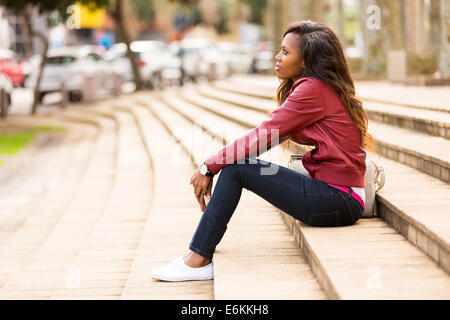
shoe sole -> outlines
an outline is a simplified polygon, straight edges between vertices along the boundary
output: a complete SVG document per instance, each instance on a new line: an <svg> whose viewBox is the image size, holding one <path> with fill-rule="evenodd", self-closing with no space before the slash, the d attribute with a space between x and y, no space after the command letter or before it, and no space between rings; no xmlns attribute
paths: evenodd
<svg viewBox="0 0 450 320"><path fill-rule="evenodd" d="M213 277L203 277L189 278L185 278L171 279L163 277L152 275L152 278L163 281L170 282L176 282L195 281L202 281L213 280Z"/></svg>

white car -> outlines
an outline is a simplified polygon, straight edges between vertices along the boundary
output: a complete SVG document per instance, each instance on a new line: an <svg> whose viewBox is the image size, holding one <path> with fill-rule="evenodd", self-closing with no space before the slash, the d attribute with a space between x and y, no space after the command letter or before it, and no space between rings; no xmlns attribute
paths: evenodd
<svg viewBox="0 0 450 320"><path fill-rule="evenodd" d="M265 42L261 42L259 45L258 51L256 55L256 58L254 67L256 72L259 73L273 74L274 70L274 66L275 60L273 44Z"/></svg>
<svg viewBox="0 0 450 320"><path fill-rule="evenodd" d="M265 50L258 52L255 65L256 71L256 72L261 73L269 73L273 71L274 65L274 56L272 51L268 50Z"/></svg>
<svg viewBox="0 0 450 320"><path fill-rule="evenodd" d="M13 87L12 83L8 77L1 73L0 74L0 89L5 91L6 95L6 108L3 112L3 110L0 110L1 116L6 116L11 103L11 98Z"/></svg>
<svg viewBox="0 0 450 320"><path fill-rule="evenodd" d="M39 89L39 101L41 101L46 93L61 91L63 83L68 95L68 99L72 102L78 102L83 98L83 94L88 92L97 97L103 97L117 89L117 80L118 76L115 70L101 57L101 51L99 47L87 45L79 47L66 47L49 50L47 56L47 62L44 68ZM37 78L39 70L40 58L34 65L25 83L26 87L34 88Z"/></svg>
<svg viewBox="0 0 450 320"><path fill-rule="evenodd" d="M166 43L162 41L152 40L147 41L134 41L130 43L130 48L134 55L137 62L140 74L145 87L152 89L162 85L162 71L164 66L162 61L168 51L168 47ZM114 66L117 72L119 72L124 82L133 81L134 78L131 65L126 50L126 43L116 43L104 54L105 59Z"/></svg>
<svg viewBox="0 0 450 320"><path fill-rule="evenodd" d="M230 65L217 48L215 42L209 39L201 38L187 38L176 44L182 52L183 66L188 76L193 80L197 79L199 77L203 77L211 80L214 79L226 77L230 72Z"/></svg>
<svg viewBox="0 0 450 320"><path fill-rule="evenodd" d="M253 56L252 51L242 46L238 43L232 42L219 42L217 45L218 50L224 57L231 66L231 71L234 73L250 73L252 68Z"/></svg>

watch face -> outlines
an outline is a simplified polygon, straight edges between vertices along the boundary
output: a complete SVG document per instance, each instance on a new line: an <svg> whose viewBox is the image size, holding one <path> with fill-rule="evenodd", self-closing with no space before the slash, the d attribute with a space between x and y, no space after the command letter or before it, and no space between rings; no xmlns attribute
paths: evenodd
<svg viewBox="0 0 450 320"><path fill-rule="evenodd" d="M200 166L200 173L203 175L205 175L207 171L207 166L205 164L202 164L201 168Z"/></svg>

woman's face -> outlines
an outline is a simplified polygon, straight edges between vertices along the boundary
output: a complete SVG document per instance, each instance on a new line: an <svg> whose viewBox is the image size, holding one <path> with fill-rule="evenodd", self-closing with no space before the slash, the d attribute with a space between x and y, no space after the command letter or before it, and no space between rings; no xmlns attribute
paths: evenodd
<svg viewBox="0 0 450 320"><path fill-rule="evenodd" d="M288 33L284 38L281 45L281 49L279 53L275 56L276 62L275 70L278 78L283 80L290 79L294 82L301 78L302 73L304 68L304 63L301 58L301 54L299 44L299 39L297 35L293 33Z"/></svg>

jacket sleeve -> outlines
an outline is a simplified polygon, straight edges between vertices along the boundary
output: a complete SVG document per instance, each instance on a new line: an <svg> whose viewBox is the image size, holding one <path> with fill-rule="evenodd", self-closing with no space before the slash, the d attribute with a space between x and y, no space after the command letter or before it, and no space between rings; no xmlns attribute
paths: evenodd
<svg viewBox="0 0 450 320"><path fill-rule="evenodd" d="M295 131L303 129L320 120L324 117L324 106L322 102L320 90L317 80L311 79L307 79L300 83L281 106L271 113L270 117L259 125L234 141L228 144L217 153L209 157L206 161L206 165L211 173L216 174L224 167L234 163L247 157L255 157L260 155L274 147L284 140Z"/></svg>

